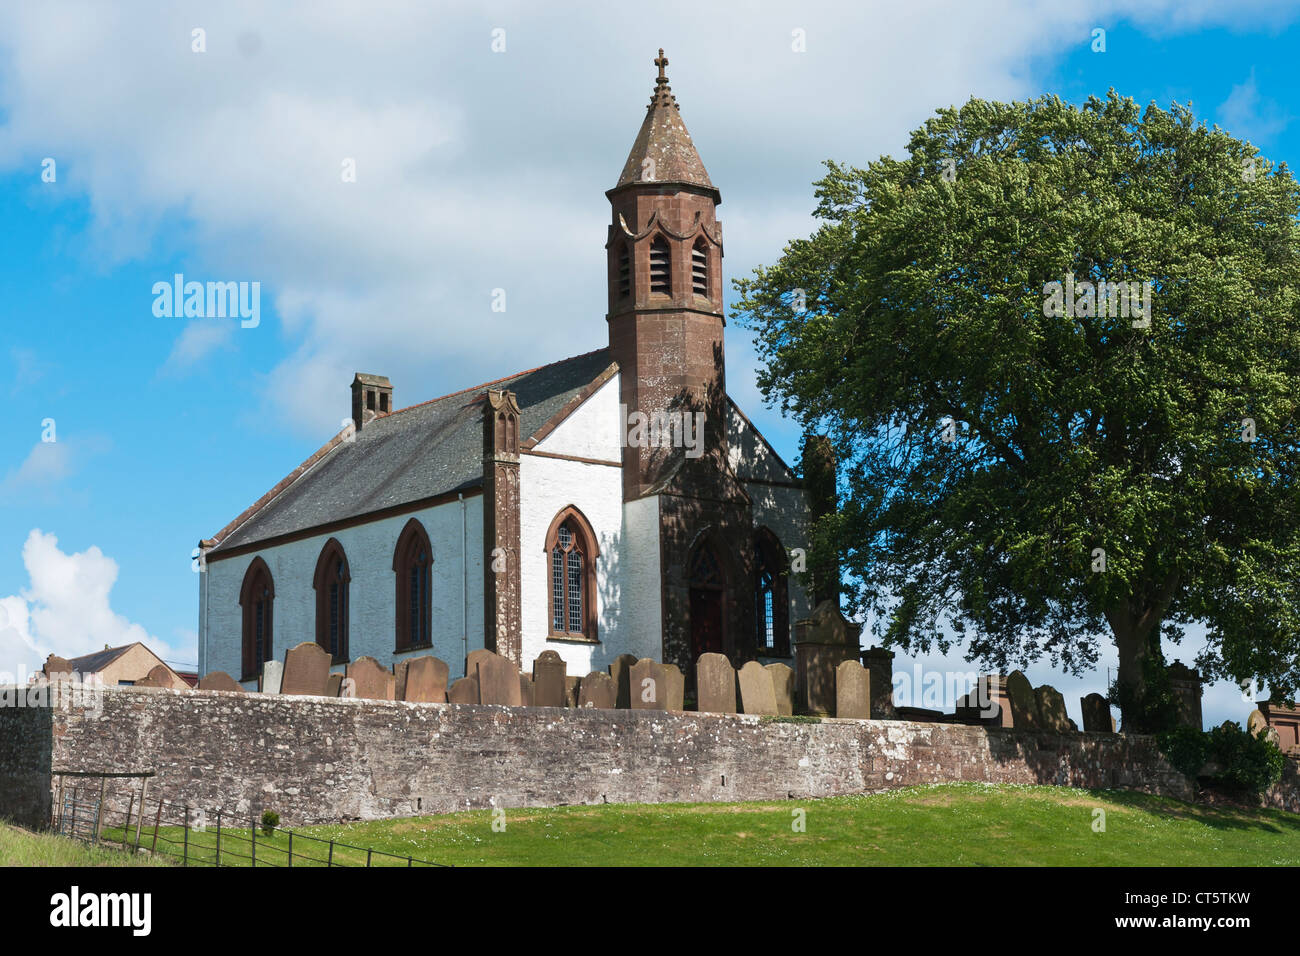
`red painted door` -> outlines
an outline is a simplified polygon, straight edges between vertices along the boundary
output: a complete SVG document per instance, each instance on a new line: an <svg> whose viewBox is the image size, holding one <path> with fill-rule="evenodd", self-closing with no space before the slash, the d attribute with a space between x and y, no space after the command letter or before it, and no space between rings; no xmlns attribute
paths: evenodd
<svg viewBox="0 0 1300 956"><path fill-rule="evenodd" d="M692 588L690 592L690 609L692 658L696 659L702 654L708 652L723 652L722 627L722 591L713 589Z"/></svg>

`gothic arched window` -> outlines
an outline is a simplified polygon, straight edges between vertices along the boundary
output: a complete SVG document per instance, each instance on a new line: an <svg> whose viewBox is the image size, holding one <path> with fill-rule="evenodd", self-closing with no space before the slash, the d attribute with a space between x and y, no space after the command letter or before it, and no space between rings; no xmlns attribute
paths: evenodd
<svg viewBox="0 0 1300 956"><path fill-rule="evenodd" d="M694 244L692 248L692 285L694 294L707 298L709 294L708 269L708 247L704 238L700 237Z"/></svg>
<svg viewBox="0 0 1300 956"><path fill-rule="evenodd" d="M262 665L273 658L273 618L274 584L271 574L264 560L260 556L254 558L245 574L240 594L240 603L242 611L242 681L257 678L261 673Z"/></svg>
<svg viewBox="0 0 1300 956"><path fill-rule="evenodd" d="M596 583L595 564L598 552L590 525L580 511L571 506L558 513L547 534L546 547L548 578L548 624L550 636L565 639L597 640L595 597Z"/></svg>
<svg viewBox="0 0 1300 956"><path fill-rule="evenodd" d="M756 531L754 547L755 587L755 630L754 641L756 654L768 656L789 656L788 576L784 550L775 535L767 527Z"/></svg>
<svg viewBox="0 0 1300 956"><path fill-rule="evenodd" d="M659 236L652 243L649 253L650 269L649 273L650 281L650 292L670 295L672 291L671 272L671 252L669 244L663 236Z"/></svg>
<svg viewBox="0 0 1300 956"><path fill-rule="evenodd" d="M393 565L396 579L395 622L395 651L402 651L432 646L431 617L431 589L433 554L427 534L418 520L412 518L403 529L395 548Z"/></svg>
<svg viewBox="0 0 1300 956"><path fill-rule="evenodd" d="M324 546L318 559L313 584L316 594L316 642L330 653L335 664L348 661L348 598L350 575L344 550L336 539L331 538Z"/></svg>

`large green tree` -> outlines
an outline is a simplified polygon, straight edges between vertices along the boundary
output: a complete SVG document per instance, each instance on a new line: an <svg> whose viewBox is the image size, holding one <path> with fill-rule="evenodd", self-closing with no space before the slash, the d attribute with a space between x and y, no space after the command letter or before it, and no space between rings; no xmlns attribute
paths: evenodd
<svg viewBox="0 0 1300 956"><path fill-rule="evenodd" d="M1290 695L1300 676L1300 279L1297 184L1285 166L1266 162L1251 145L1197 121L1184 106L1142 108L1113 93L1077 108L1052 97L1008 105L977 100L938 113L912 135L906 159L883 158L862 169L832 163L816 186L818 230L790 244L776 264L738 282L737 318L756 332L765 397L811 429L828 432L842 461L840 510L816 529L814 545L834 550L847 572L856 609L871 614L885 643L915 651L962 641L969 659L1000 668L1046 657L1075 674L1096 665L1100 639L1113 638L1120 660L1117 691L1127 730L1159 729L1162 639L1177 641L1190 622L1204 622L1210 640L1198 663L1206 677L1266 681L1275 695ZM1121 281L1149 294L1150 308L1116 297Z"/></svg>

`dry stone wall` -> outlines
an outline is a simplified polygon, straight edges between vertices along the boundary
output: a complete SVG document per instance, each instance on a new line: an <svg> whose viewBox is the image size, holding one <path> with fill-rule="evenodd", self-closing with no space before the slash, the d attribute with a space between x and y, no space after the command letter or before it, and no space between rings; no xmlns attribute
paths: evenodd
<svg viewBox="0 0 1300 956"><path fill-rule="evenodd" d="M640 710L523 708L156 689L106 688L97 709L62 701L47 709L0 708L0 814L39 827L48 819L52 770L107 772L155 769L149 792L178 803L242 814L274 809L287 824L388 817L471 808L601 803L802 799L953 780L1137 789L1190 799L1190 784L1160 756L1151 737L1059 734L895 721L785 718ZM1292 790L1276 799L1295 802Z"/></svg>

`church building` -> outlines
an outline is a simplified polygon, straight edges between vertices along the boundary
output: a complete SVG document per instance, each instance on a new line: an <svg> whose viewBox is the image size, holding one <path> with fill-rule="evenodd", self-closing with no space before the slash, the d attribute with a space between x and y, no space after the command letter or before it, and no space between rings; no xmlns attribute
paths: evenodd
<svg viewBox="0 0 1300 956"><path fill-rule="evenodd" d="M770 446L726 393L720 196L694 147L668 83L662 49L651 103L609 200L607 343L604 347L407 407L395 407L394 384L384 376L358 373L351 382L351 424L214 536L200 542L199 673L224 670L252 690L264 664L302 641L316 641L331 653L336 670L365 654L388 666L415 654L434 654L461 677L468 652L487 647L527 668L545 649L559 652L571 674L604 669L622 653L676 664L692 686L696 657L722 651L737 665L749 659L790 661L794 621L807 617L812 604L791 569L790 550L807 547L808 495L803 482Z"/></svg>

